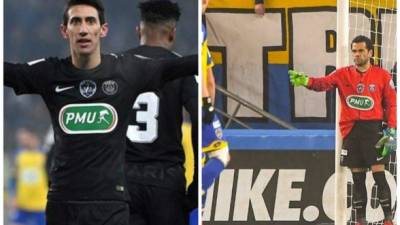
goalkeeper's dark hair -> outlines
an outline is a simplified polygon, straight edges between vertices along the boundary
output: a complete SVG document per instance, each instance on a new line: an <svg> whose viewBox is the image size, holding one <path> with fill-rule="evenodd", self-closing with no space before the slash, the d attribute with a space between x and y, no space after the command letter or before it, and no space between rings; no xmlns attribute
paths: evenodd
<svg viewBox="0 0 400 225"><path fill-rule="evenodd" d="M103 5L101 1L99 0L69 0L66 5L64 10L63 19L63 25L67 26L69 20L68 13L69 9L73 6L80 5L86 5L94 7L97 10L100 23L102 26L105 22L105 10Z"/></svg>
<svg viewBox="0 0 400 225"><path fill-rule="evenodd" d="M364 42L366 45L368 51L371 50L373 50L373 45L371 39L368 38L368 37L361 35L357 36L352 40L351 47L353 44L354 43L360 43Z"/></svg>
<svg viewBox="0 0 400 225"><path fill-rule="evenodd" d="M172 20L178 22L181 14L180 9L177 3L172 2L168 0L147 0L149 1L142 2L138 4L138 8L140 9L141 16L141 20L144 22L153 23L155 24L163 22Z"/></svg>

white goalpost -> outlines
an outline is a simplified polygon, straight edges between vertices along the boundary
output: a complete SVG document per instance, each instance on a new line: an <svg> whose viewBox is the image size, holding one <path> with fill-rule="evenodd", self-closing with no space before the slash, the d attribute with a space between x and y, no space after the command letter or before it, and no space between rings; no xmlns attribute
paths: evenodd
<svg viewBox="0 0 400 225"><path fill-rule="evenodd" d="M393 77L397 76L396 72L397 56L397 23L397 7L396 0L337 0L337 46L336 67L338 68L353 64L350 54L350 43L353 38L358 35L364 35L370 38L374 45L374 64L379 66L385 69L391 73ZM349 215L348 207L351 207L352 191L352 185L347 176L349 174L346 168L340 167L341 137L339 130L338 121L336 124L335 171L335 225L356 224L354 211ZM380 208L375 185L371 188L367 184L367 188L371 189L368 193L367 218L372 218L368 222L373 225L383 224L379 214L381 209ZM392 154L386 169L394 183L392 186L396 186L397 168L396 155ZM396 189L391 188L392 194L392 206L393 216L395 213L397 204L396 197ZM336 121L339 120L340 103L338 94L336 94ZM373 183L372 178L368 181Z"/></svg>
<svg viewBox="0 0 400 225"><path fill-rule="evenodd" d="M347 185L346 169L340 165L340 158L342 141L339 127L340 103L338 92L336 89L336 116L335 135L336 139L335 144L335 225L346 225L347 217L346 213L347 209L346 205ZM336 68L342 67L347 65L349 61L349 31L348 27L349 23L349 2L346 0L337 0L337 47L336 64Z"/></svg>

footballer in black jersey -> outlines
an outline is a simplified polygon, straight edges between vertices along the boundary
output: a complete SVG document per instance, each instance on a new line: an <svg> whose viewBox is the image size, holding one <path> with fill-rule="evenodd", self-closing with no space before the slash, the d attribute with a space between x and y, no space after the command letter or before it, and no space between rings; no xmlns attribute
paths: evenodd
<svg viewBox="0 0 400 225"><path fill-rule="evenodd" d="M108 202L114 204L118 202L125 202L129 200L124 173L124 161L126 145L126 133L133 103L140 93L155 90L163 86L164 82L183 76L197 74L197 56L192 56L167 60L149 60L130 55L121 56L111 55L101 55L99 49L100 37L106 36L102 31L104 25L97 0L71 0L66 10L67 20L65 24L64 36L70 40L71 56L65 59L51 58L41 59L25 64L4 63L4 81L5 85L13 88L16 94L39 94L43 99L50 113L55 135L55 148L53 165L50 171L50 183L46 216L47 224L87 224L82 217L95 224L127 224L127 219L128 208L122 205L117 208L98 206L94 214L92 209L80 210L86 202ZM108 217L96 218L96 213L101 216L109 213ZM122 218L114 218L117 213L123 214ZM84 216L79 214L87 212Z"/></svg>
<svg viewBox="0 0 400 225"><path fill-rule="evenodd" d="M128 167L138 167L130 174L126 174L135 177L131 182L160 186L166 188L183 191L185 187L185 182L184 177L179 176L179 180L174 173L185 174L182 168L185 158L182 143L182 129L181 131L183 112L183 107L188 111L194 123L197 121L197 108L198 100L197 85L194 76L179 79L169 82L159 91L142 93L137 98L132 108L132 112L133 116L129 124L127 134L127 146L126 161ZM135 56L157 59L162 58L178 58L177 54L162 47L144 46L139 47L125 52L124 55L129 54ZM168 171L177 166L180 168L179 172L174 170Z"/></svg>
<svg viewBox="0 0 400 225"><path fill-rule="evenodd" d="M175 80L166 84L160 91L143 93L138 96L133 106L133 117L128 127L127 135L126 172L128 184L128 189L132 197L132 207L142 210L141 204L152 204L154 208L157 204L160 210L155 210L142 215L152 215L163 210L169 212L163 217L174 217L175 221L170 219L171 223L163 223L166 224L180 224L177 217L181 216L185 216L183 203L186 185L184 168L183 166L185 159L182 143L182 131L181 131L183 111L183 106L190 113L192 123L197 123L197 85L194 76ZM166 49L160 47L142 46L135 49L132 49L123 54L130 54L156 58L177 58L176 54ZM153 193L150 194L152 200L143 196L139 195L142 199L141 203L135 197L138 191L143 190L143 194L148 192L151 186L155 186ZM169 189L171 193L163 198L152 196L157 194L157 189L166 192L162 189ZM166 221L160 216L151 218L148 216L148 220ZM176 211L172 213L171 210L172 204L178 204L180 200L182 204L176 207ZM170 197L175 195L181 195L180 199ZM196 126L192 127L196 131ZM132 224L137 224L134 220Z"/></svg>
<svg viewBox="0 0 400 225"><path fill-rule="evenodd" d="M130 225L188 225L189 213L185 200L185 190L186 186L184 165L185 157L182 142L182 127L183 107L189 112L192 124L192 131L193 149L197 155L197 134L198 92L197 83L194 76L173 80L158 91L142 93L137 98L132 108L133 116L128 127L127 136L126 171L128 189L132 199L130 210ZM141 12L141 22L137 29L142 46L127 51L122 54L144 58L159 59L179 58L178 54L170 50L175 40L175 27L180 15L179 4L164 0L141 2L139 8Z"/></svg>
<svg viewBox="0 0 400 225"><path fill-rule="evenodd" d="M162 86L164 81L187 74L195 74L195 57L186 57L187 61L182 64L177 61L158 61L141 59L131 55L127 55L118 57L113 55L102 55L101 64L92 70L81 70L74 67L71 62L71 58L62 59L54 58L41 59L27 64L4 63L5 85L13 88L16 94L38 94L42 96L49 110L55 134L55 148L54 165L50 172L51 185L49 190L48 199L57 201L70 200L127 200L122 165L125 147L125 136L129 121L129 114L135 99L140 93L156 89ZM174 62L175 66L163 66L165 62ZM176 69L180 65L183 70Z"/></svg>

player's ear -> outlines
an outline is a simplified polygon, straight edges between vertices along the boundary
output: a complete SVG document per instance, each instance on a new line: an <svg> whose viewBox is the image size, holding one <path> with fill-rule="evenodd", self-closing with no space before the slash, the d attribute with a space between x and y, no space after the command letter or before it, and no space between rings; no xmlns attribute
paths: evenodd
<svg viewBox="0 0 400 225"><path fill-rule="evenodd" d="M61 24L60 27L60 33L62 34L63 38L68 39L67 26L66 26L63 24Z"/></svg>
<svg viewBox="0 0 400 225"><path fill-rule="evenodd" d="M104 23L102 26L101 24L100 37L102 37L102 38L107 36L108 31L109 27L108 29L108 23Z"/></svg>
<svg viewBox="0 0 400 225"><path fill-rule="evenodd" d="M138 24L135 28L138 39L139 41L141 38L140 26Z"/></svg>
<svg viewBox="0 0 400 225"><path fill-rule="evenodd" d="M175 41L176 35L176 28L172 28L174 29L170 32L169 36L169 40L171 43Z"/></svg>
<svg viewBox="0 0 400 225"><path fill-rule="evenodd" d="M371 59L373 55L373 50L371 49L372 50L368 50L368 55Z"/></svg>

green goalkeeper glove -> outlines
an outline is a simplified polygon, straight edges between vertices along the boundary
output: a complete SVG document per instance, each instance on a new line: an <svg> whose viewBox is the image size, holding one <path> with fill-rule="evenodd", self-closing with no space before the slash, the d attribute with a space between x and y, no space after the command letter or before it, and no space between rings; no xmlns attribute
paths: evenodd
<svg viewBox="0 0 400 225"><path fill-rule="evenodd" d="M383 137L376 143L375 148L378 149L379 153L382 157L384 157L390 154L391 152L396 151L397 146L396 129L394 128L388 128L383 131Z"/></svg>
<svg viewBox="0 0 400 225"><path fill-rule="evenodd" d="M302 72L298 72L294 70L289 70L288 73L290 77L290 81L292 85L294 85L296 87L300 86L304 86L306 87L308 85L309 77L303 73Z"/></svg>

